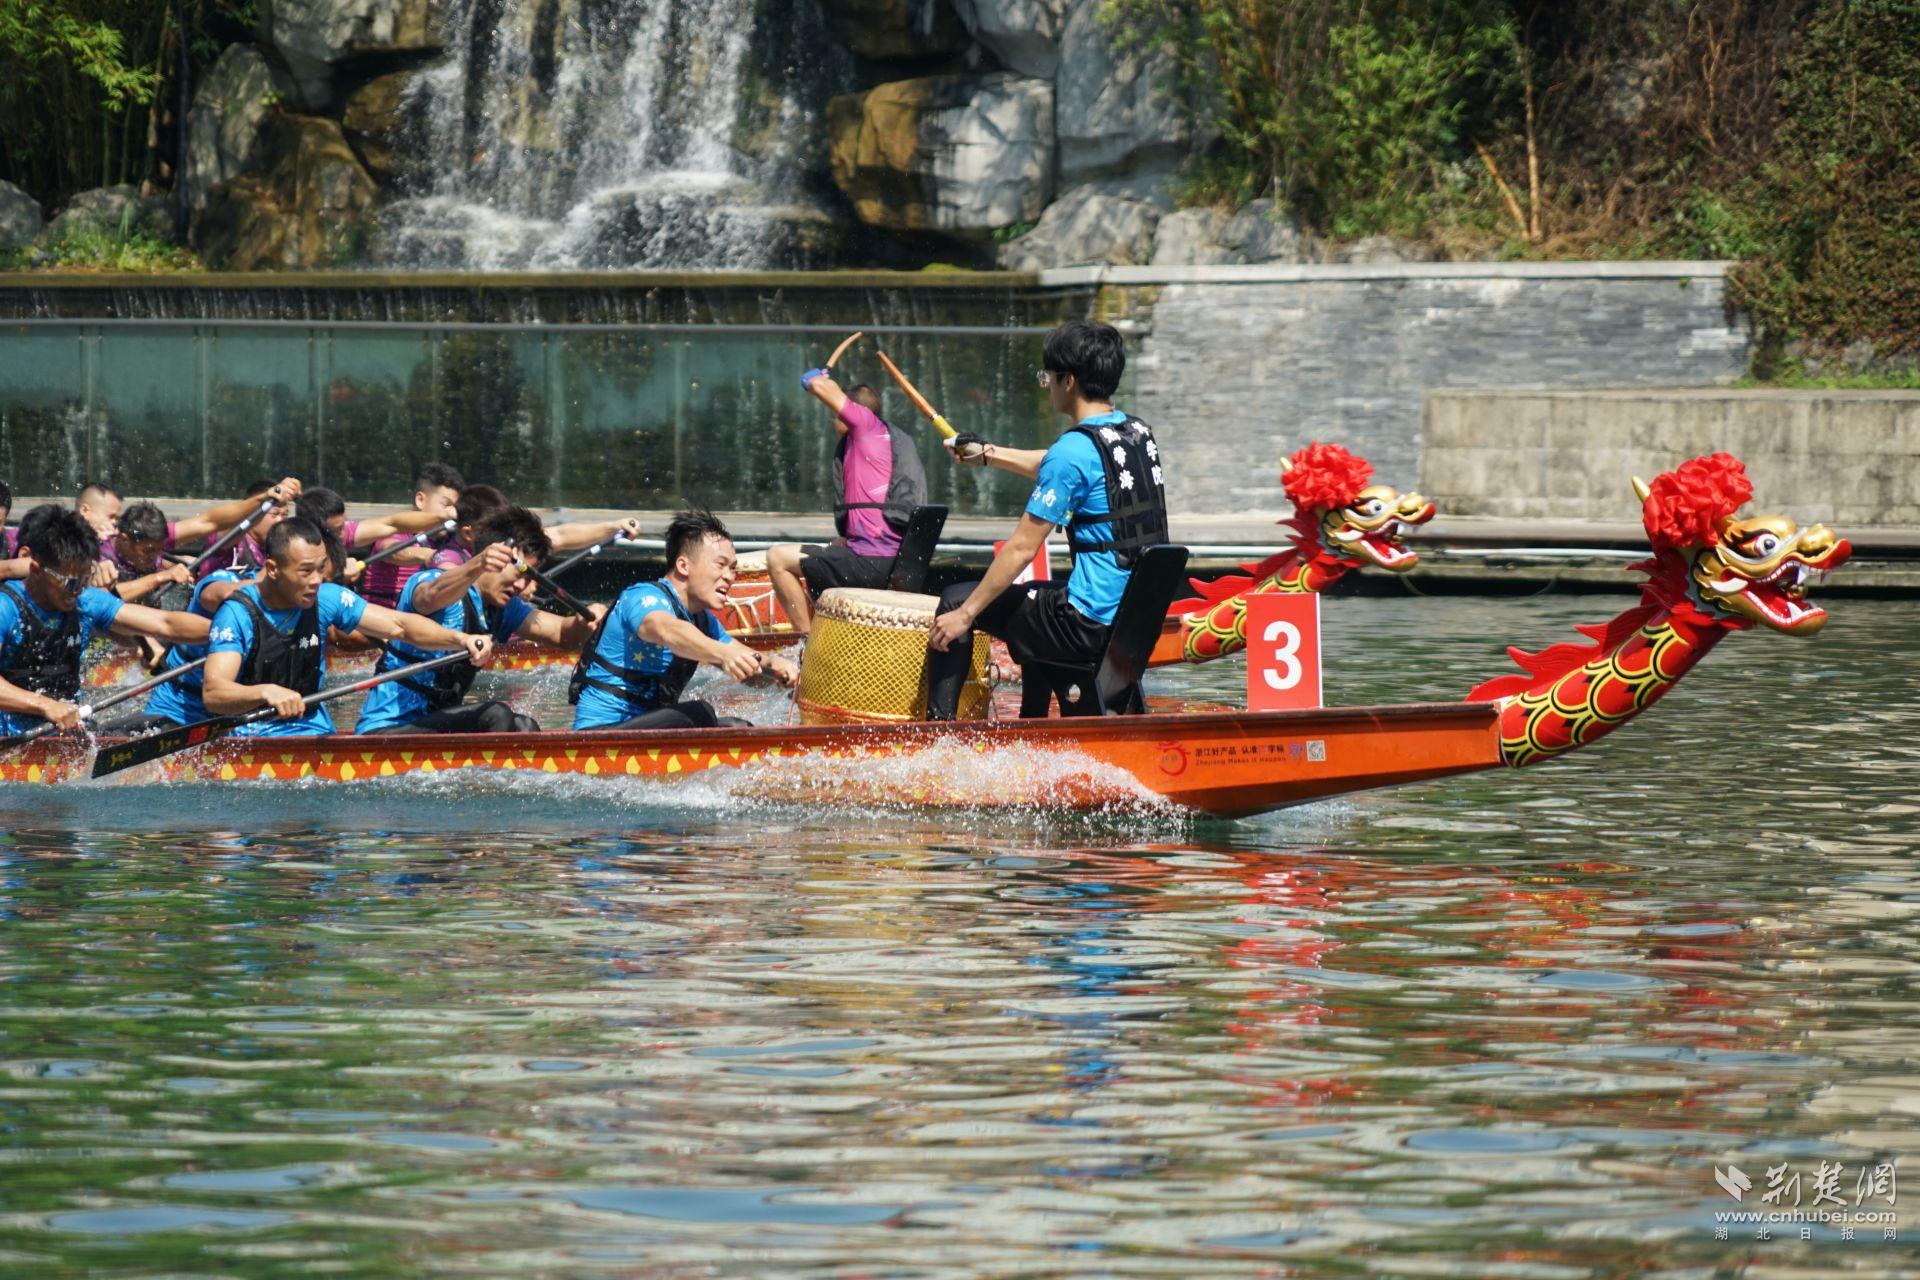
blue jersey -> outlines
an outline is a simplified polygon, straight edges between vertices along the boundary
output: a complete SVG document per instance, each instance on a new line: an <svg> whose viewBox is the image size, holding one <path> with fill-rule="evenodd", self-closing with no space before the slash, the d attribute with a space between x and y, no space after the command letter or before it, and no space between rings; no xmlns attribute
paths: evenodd
<svg viewBox="0 0 1920 1280"><path fill-rule="evenodd" d="M609 614L594 650L604 663L650 676L665 675L676 657L670 649L641 640L639 626L648 614L665 611L677 617L684 616L684 607L676 608L680 601L668 598L671 588L660 582L642 582L626 589ZM573 725L576 730L610 727L652 708L636 700L629 700L589 684L582 690ZM713 613L698 615L705 622L704 633L721 643L733 642ZM595 679L616 684L619 677L597 664L591 669Z"/></svg>
<svg viewBox="0 0 1920 1280"><path fill-rule="evenodd" d="M214 654L235 653L242 655L244 680L244 660L254 641L254 617L236 597L246 595L261 608L270 623L287 636L298 628L300 609L277 610L266 608L257 585L249 585L224 602L212 619L210 651ZM321 584L317 601L321 671L324 680L326 638L330 627L347 633L358 628L368 604L350 590L333 583ZM236 736L308 736L334 733L334 725L326 705L312 707L304 716L293 720L274 718L236 729Z"/></svg>
<svg viewBox="0 0 1920 1280"><path fill-rule="evenodd" d="M34 600L21 582L11 591L0 591L0 670L10 669L21 657L22 648L26 643L26 627L15 594L41 625L55 631L61 630L68 615L43 610ZM70 642L77 664L94 633L107 631L115 621L123 603L118 597L107 591L89 587L79 593L76 607L77 629ZM42 717L12 713L0 713L0 736L12 736L44 724Z"/></svg>
<svg viewBox="0 0 1920 1280"><path fill-rule="evenodd" d="M370 691L354 732L368 733L415 721L431 708L420 692L395 679ZM491 623L490 633L498 644L510 640L535 610L521 598L510 598L497 618L491 618L477 588L469 588L464 601L483 622ZM425 612L415 607L415 594L418 588L443 576L443 569L422 569L408 579L399 596L399 612ZM466 631L466 609L458 598L436 613L426 615L454 632ZM388 647L404 665L427 660L443 655L422 651L397 640ZM433 673L418 678L431 681Z"/></svg>
<svg viewBox="0 0 1920 1280"><path fill-rule="evenodd" d="M1064 527L1071 516L1100 516L1110 511L1103 464L1094 443L1081 433L1069 433L1048 449L1038 470L1035 487L1025 513ZM1112 622L1130 575L1110 550L1075 554L1067 588L1069 602L1090 620L1107 625ZM1112 539L1111 524L1103 522L1082 525L1080 533L1088 542ZM1126 415L1116 412L1083 419L1084 424L1096 427L1122 424Z"/></svg>
<svg viewBox="0 0 1920 1280"><path fill-rule="evenodd" d="M149 697L146 707L148 714L163 716L183 726L209 717L203 701L203 669L178 678L156 689ZM241 574L232 570L220 570L195 583L188 612L211 619L213 612L204 605L203 592L212 583L243 581ZM208 644L189 645L176 644L168 651L163 670L174 670L208 654Z"/></svg>

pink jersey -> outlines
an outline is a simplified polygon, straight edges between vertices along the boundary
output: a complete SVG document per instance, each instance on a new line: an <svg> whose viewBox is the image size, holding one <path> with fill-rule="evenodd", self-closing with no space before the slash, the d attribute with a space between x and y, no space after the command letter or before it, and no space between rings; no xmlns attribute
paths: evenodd
<svg viewBox="0 0 1920 1280"><path fill-rule="evenodd" d="M362 578L359 589L361 595L370 602L390 608L396 607L400 595L406 584L424 565L399 563L396 558L390 557L367 568ZM413 534L396 534L376 541L370 549L370 553L377 553L393 546L413 542Z"/></svg>
<svg viewBox="0 0 1920 1280"><path fill-rule="evenodd" d="M889 430L876 414L849 399L842 407L838 415L848 429L848 447L844 456L845 501L849 503L880 503L886 501L892 470L892 445ZM847 547L857 555L888 558L898 555L901 537L886 521L882 511L870 508L848 511Z"/></svg>

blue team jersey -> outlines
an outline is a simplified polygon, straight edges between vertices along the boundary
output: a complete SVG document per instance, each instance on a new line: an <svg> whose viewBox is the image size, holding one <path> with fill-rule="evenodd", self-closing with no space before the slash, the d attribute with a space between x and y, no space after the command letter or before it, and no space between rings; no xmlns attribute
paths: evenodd
<svg viewBox="0 0 1920 1280"><path fill-rule="evenodd" d="M370 691L354 732L368 733L415 721L430 709L426 698L400 681L391 681ZM506 603L490 632L497 643L506 643L536 610L517 596ZM442 576L445 569L422 569L408 579L399 596L399 612L425 612L415 607L415 591ZM425 615L456 632L465 630L465 612L458 598L437 613ZM397 657L407 664L442 656L396 641L388 645ZM477 589L469 588L465 598L480 618L487 619L487 610ZM433 672L419 679L431 682Z"/></svg>
<svg viewBox="0 0 1920 1280"><path fill-rule="evenodd" d="M196 671L159 687L149 697L146 707L148 714L164 716L178 724L191 724L208 717L203 700L203 671ZM232 570L219 570L195 583L188 612L211 619L212 613L204 604L202 592L213 583L242 581L242 575ZM209 645L177 645L169 649L163 670L174 670L207 654Z"/></svg>
<svg viewBox="0 0 1920 1280"><path fill-rule="evenodd" d="M659 582L643 582L626 589L610 613L594 651L607 663L651 675L664 675L675 659L670 649L641 640L638 633L642 620L651 613L666 611L677 617L681 612L668 597L669 588ZM577 730L612 726L649 709L590 685L583 689L572 727ZM704 632L721 643L733 642L715 616L708 612ZM597 665L589 672L597 679L617 684L618 676Z"/></svg>
<svg viewBox="0 0 1920 1280"><path fill-rule="evenodd" d="M34 601L23 583L15 583L13 592L0 592L0 671L11 667L26 639L25 624L15 598L15 592L36 619L49 629L58 630L64 625L65 615L44 610ZM74 612L78 615L78 628L73 641L79 657L95 633L108 631L124 603L110 592L89 587L80 592ZM0 714L0 736L12 736L44 724L42 717L12 713Z"/></svg>
<svg viewBox="0 0 1920 1280"><path fill-rule="evenodd" d="M1038 471L1035 487L1025 513L1063 527L1072 515L1097 516L1110 512L1103 465L1094 442L1078 432L1064 435L1047 450ZM1110 550L1074 555L1067 589L1069 602L1091 621L1111 625L1130 575ZM1112 539L1112 525L1101 522L1082 525L1081 534L1087 542ZM1083 419L1083 425L1097 427L1125 423L1125 414L1117 412Z"/></svg>
<svg viewBox="0 0 1920 1280"><path fill-rule="evenodd" d="M227 600L212 618L209 652L242 654L244 682L244 658L254 642L254 616L236 598L244 594L262 609L269 622L284 634L290 634L298 624L300 609L276 610L266 608L257 585L248 585ZM351 591L331 582L320 585L317 600L322 679L325 673L326 639L330 627L347 633L358 628L368 604ZM235 730L236 736L309 736L333 733L334 725L327 707L321 704L295 720L270 719Z"/></svg>

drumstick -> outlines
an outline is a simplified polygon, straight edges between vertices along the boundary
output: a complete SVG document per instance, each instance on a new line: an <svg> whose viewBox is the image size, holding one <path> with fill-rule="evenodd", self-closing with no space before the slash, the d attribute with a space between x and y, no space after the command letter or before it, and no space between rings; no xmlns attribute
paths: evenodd
<svg viewBox="0 0 1920 1280"><path fill-rule="evenodd" d="M839 345L827 361L824 367L831 370L839 358L856 342L864 335L861 331L856 331Z"/></svg>
<svg viewBox="0 0 1920 1280"><path fill-rule="evenodd" d="M909 399L923 415L927 417L942 436L942 440L950 440L958 434L947 421L913 385L893 361L883 352L876 352L879 359L890 375Z"/></svg>

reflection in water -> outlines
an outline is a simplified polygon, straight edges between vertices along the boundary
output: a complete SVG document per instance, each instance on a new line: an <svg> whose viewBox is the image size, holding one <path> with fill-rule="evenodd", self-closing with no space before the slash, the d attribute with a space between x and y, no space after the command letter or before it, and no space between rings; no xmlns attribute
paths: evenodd
<svg viewBox="0 0 1920 1280"><path fill-rule="evenodd" d="M1618 1275L1748 1264L1885 1268L1880 1231L1714 1235L1715 1166L1743 1165L1760 1193L1768 1166L1856 1171L1920 1147L1909 1035L1920 933L1911 776L1918 695L1882 665L1916 620L1914 606L1845 602L1820 641L1731 644L1646 720L1568 762L1361 797L1247 823L1189 826L1152 814L1103 823L839 813L583 780L510 787L447 777L427 786L7 789L0 859L1 1257L29 1272L600 1274L1274 1274ZM1456 696L1497 663L1486 635L1526 645L1598 612L1587 602L1333 601L1328 652L1369 655L1330 673L1329 695L1343 701ZM1169 674L1162 691L1231 698L1238 663Z"/></svg>

